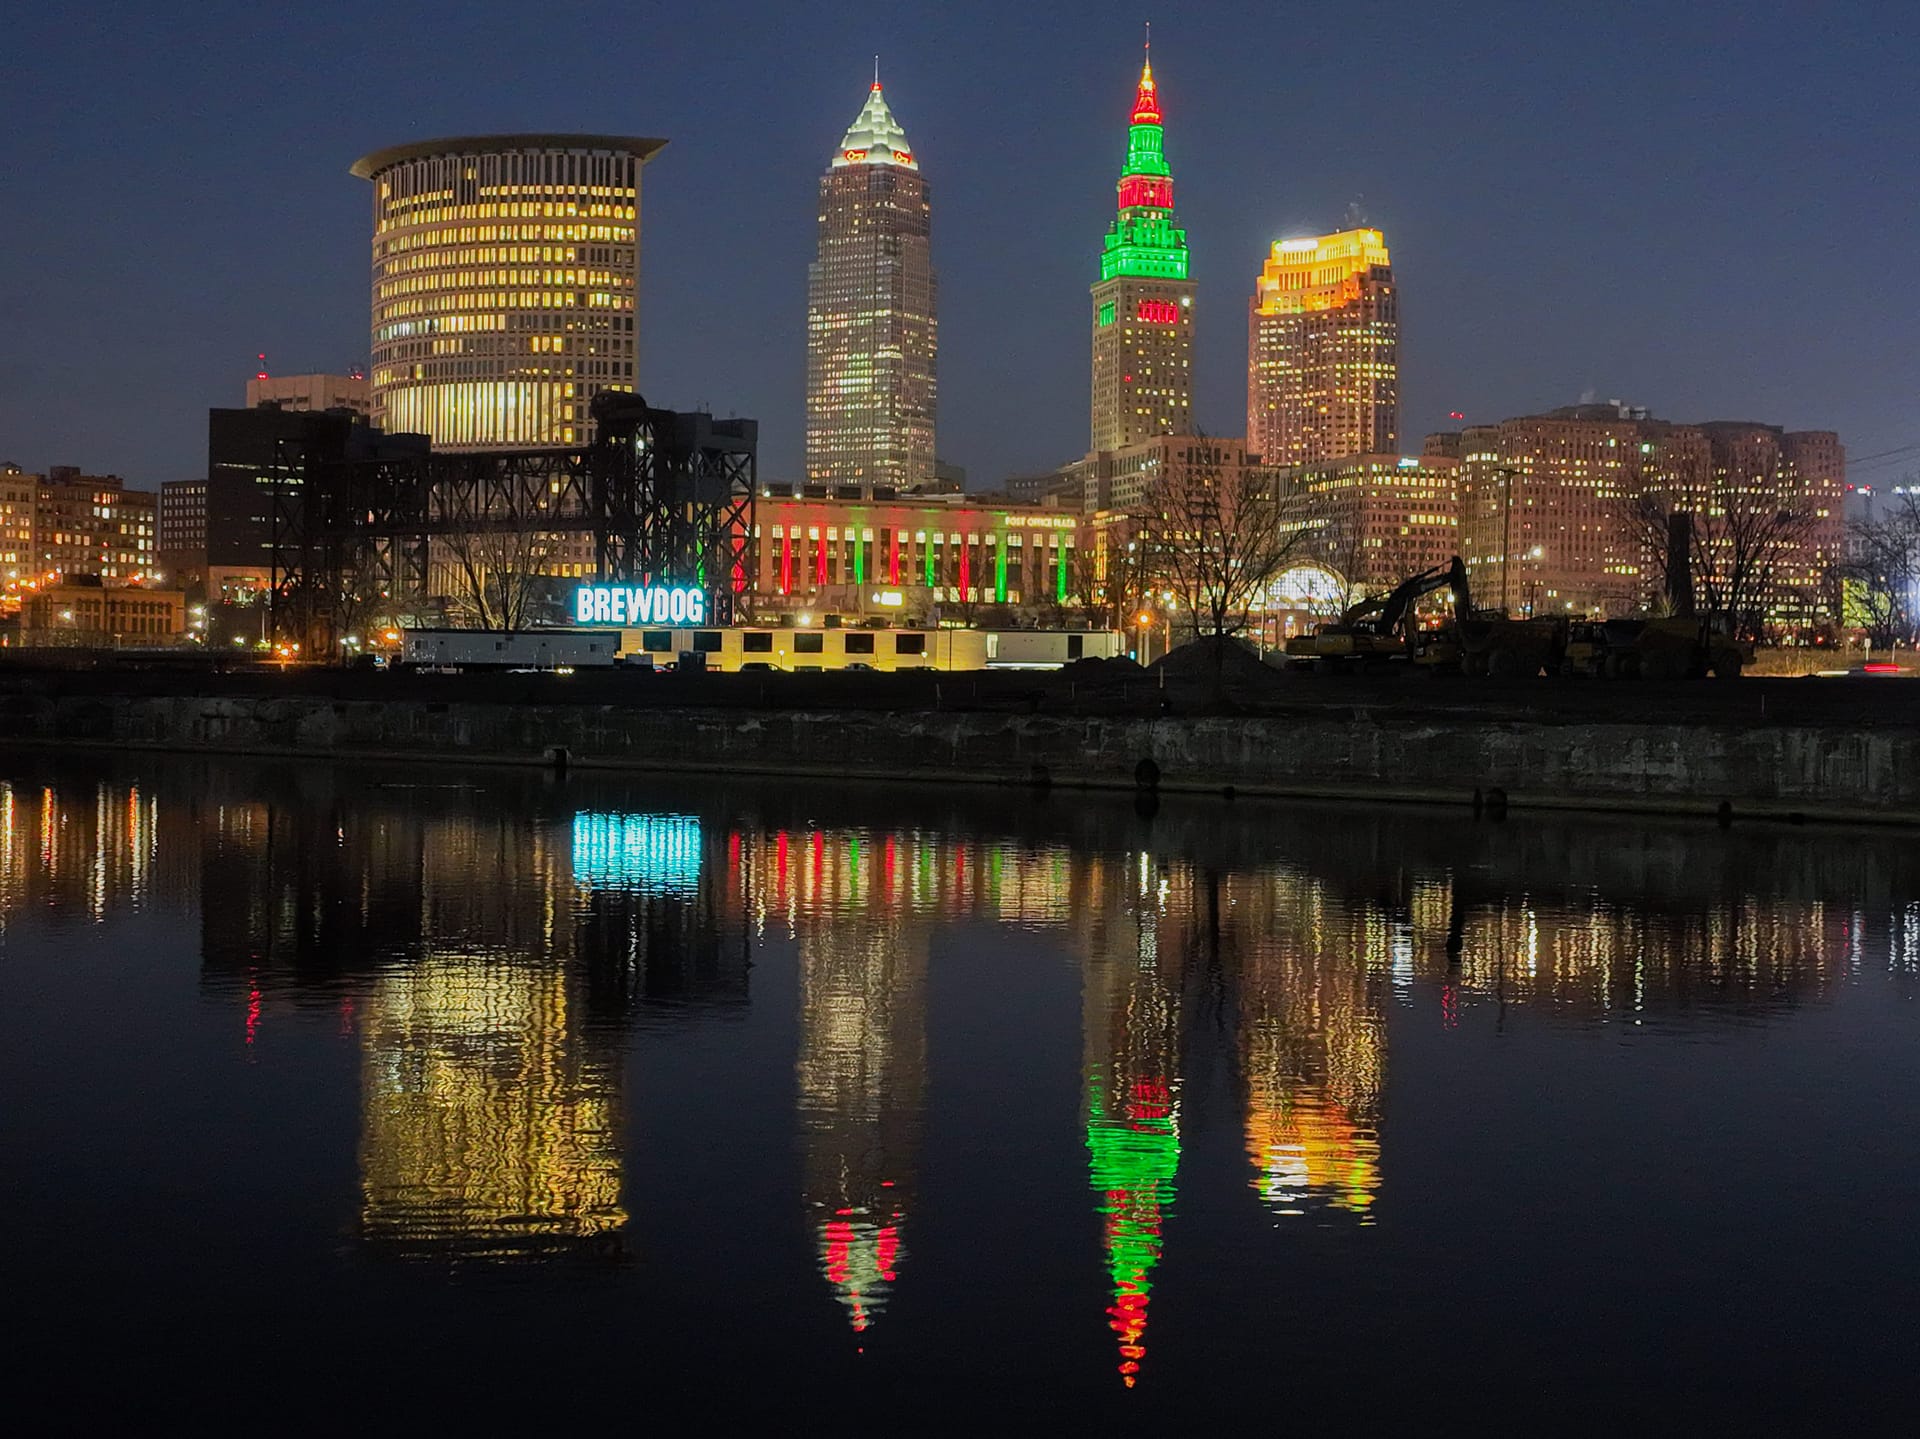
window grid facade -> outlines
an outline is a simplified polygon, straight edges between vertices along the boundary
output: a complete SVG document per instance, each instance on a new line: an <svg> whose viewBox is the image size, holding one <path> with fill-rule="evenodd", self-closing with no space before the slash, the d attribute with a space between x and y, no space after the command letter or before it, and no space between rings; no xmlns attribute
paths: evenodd
<svg viewBox="0 0 1920 1439"><path fill-rule="evenodd" d="M1250 308L1248 360L1248 443L1269 462L1292 465L1365 454L1382 455L1398 451L1397 301L1388 250L1380 231L1362 228L1317 238L1275 242L1262 270Z"/></svg>
<svg viewBox="0 0 1920 1439"><path fill-rule="evenodd" d="M937 282L930 259L930 190L877 81L819 185L816 258L808 268L806 473L809 482L858 487L864 496L933 484L937 403Z"/></svg>
<svg viewBox="0 0 1920 1439"><path fill-rule="evenodd" d="M437 449L559 446L591 442L590 403L601 390L634 390L637 376L637 295L640 169L663 141L620 137L551 135L478 137L399 147L361 159L353 171L374 184L371 397L375 422L390 433L427 433Z"/></svg>

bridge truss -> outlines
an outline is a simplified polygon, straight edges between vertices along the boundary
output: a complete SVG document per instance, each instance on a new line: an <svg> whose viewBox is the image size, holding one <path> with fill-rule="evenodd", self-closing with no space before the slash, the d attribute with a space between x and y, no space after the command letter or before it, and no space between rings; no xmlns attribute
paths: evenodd
<svg viewBox="0 0 1920 1439"><path fill-rule="evenodd" d="M591 446L528 450L437 452L378 438L338 452L317 449L311 440L280 440L273 488L271 597L275 634L317 658L338 655L342 640L386 601L431 594L446 553L484 565L487 537L513 537L567 550L567 537L590 537L592 564L601 582L689 584L705 590L715 623L727 623L753 572L757 423L751 420L716 421L706 413L654 410L635 394L609 391L593 401L597 438Z"/></svg>

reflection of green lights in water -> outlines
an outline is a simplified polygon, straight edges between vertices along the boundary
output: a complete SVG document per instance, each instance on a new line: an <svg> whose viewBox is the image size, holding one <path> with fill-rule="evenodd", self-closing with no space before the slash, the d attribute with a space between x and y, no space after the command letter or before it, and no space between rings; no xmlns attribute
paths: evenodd
<svg viewBox="0 0 1920 1439"><path fill-rule="evenodd" d="M1161 1258L1163 1207L1172 1204L1180 1151L1177 1117L1168 1087L1157 1080L1135 1085L1135 1098L1120 1115L1109 1112L1103 1079L1097 1068L1089 1073L1087 1139L1092 1187L1101 1195L1100 1211L1105 1219L1105 1245L1115 1301L1108 1311L1111 1327L1120 1339L1120 1372L1126 1385L1133 1385L1140 1369L1151 1271Z"/></svg>

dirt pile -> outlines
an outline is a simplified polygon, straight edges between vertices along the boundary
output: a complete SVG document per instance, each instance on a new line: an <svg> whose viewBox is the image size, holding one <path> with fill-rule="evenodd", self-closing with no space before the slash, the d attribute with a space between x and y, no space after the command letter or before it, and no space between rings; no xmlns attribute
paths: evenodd
<svg viewBox="0 0 1920 1439"><path fill-rule="evenodd" d="M1178 647L1149 667L1152 672L1164 672L1169 682L1212 684L1217 676L1224 685L1236 688L1262 688L1284 681L1281 672L1265 663L1248 647L1237 639L1226 637L1207 637Z"/></svg>

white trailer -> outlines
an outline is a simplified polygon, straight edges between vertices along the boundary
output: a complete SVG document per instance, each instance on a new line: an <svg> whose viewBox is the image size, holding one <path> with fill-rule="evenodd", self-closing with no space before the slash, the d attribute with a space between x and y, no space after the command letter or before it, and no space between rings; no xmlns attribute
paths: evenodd
<svg viewBox="0 0 1920 1439"><path fill-rule="evenodd" d="M619 654L619 631L567 630L535 630L512 632L448 629L407 630L404 639L404 663L419 669L478 670L557 670L611 667Z"/></svg>
<svg viewBox="0 0 1920 1439"><path fill-rule="evenodd" d="M989 669L1056 669L1081 658L1112 658L1123 653L1123 636L1115 631L1000 630L987 632L986 665Z"/></svg>

